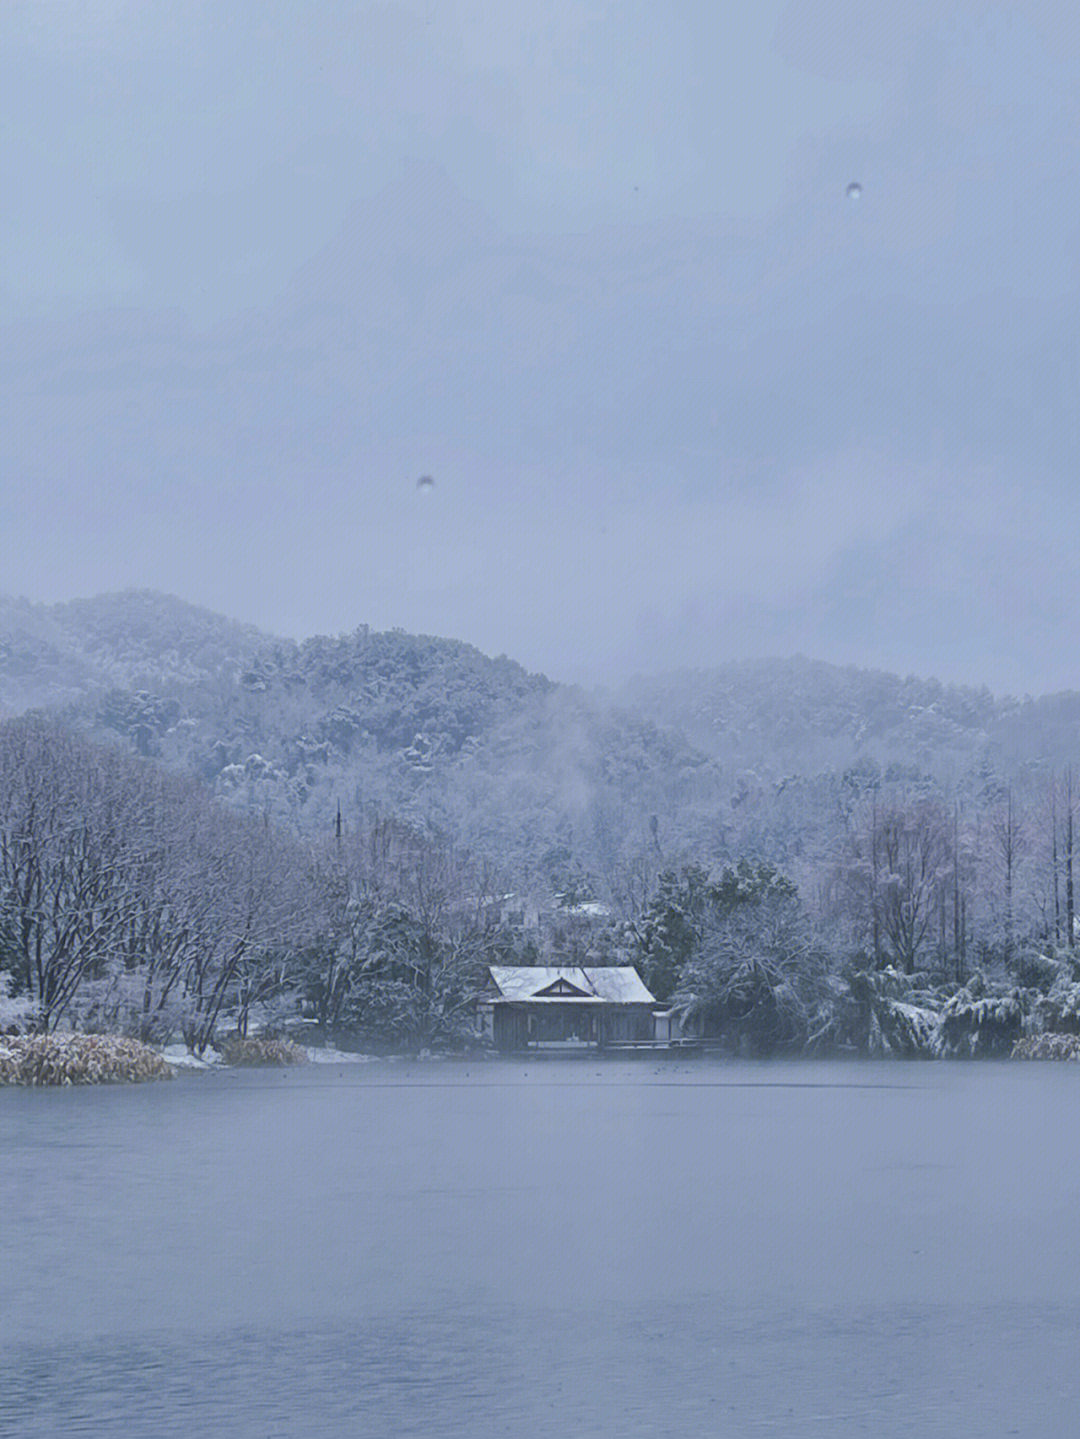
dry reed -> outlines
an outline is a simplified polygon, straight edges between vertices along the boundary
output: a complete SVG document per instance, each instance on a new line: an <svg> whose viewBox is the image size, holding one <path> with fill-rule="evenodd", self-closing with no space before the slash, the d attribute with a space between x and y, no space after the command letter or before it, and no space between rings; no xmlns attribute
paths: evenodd
<svg viewBox="0 0 1080 1439"><path fill-rule="evenodd" d="M231 1037L220 1041L217 1047L224 1063L232 1066L293 1065L306 1063L308 1058L304 1049L289 1040L258 1036L252 1036L247 1038Z"/></svg>
<svg viewBox="0 0 1080 1439"><path fill-rule="evenodd" d="M142 1081L171 1077L171 1070L159 1053L140 1042L118 1036L67 1033L21 1036L0 1036L0 1084L18 1084L34 1086L55 1086Z"/></svg>

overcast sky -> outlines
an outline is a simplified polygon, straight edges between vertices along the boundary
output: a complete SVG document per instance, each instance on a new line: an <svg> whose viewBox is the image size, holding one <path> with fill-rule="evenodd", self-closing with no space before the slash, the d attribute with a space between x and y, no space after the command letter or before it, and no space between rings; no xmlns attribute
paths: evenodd
<svg viewBox="0 0 1080 1439"><path fill-rule="evenodd" d="M371 5L348 0L5 0L1 25L0 590L49 601L131 586L154 586L286 635L393 626L462 638L565 679L601 678L749 655L802 653L1033 692L1080 684L1080 304L1080 43L1074 6L828 0L829 4L451 0Z"/></svg>

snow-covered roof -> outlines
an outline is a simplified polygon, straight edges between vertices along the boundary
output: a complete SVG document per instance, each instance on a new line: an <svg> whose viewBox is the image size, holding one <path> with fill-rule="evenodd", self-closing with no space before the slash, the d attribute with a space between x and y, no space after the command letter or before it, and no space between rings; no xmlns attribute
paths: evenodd
<svg viewBox="0 0 1080 1439"><path fill-rule="evenodd" d="M545 995L545 991L560 984L572 986L582 999L600 1000L615 1003L656 1003L633 966L610 966L590 968L571 966L532 966L526 967L490 966L491 976L502 998L513 1000L558 999L559 995Z"/></svg>
<svg viewBox="0 0 1080 1439"><path fill-rule="evenodd" d="M613 1002L632 1003L656 1003L655 999L644 984L634 966L608 966L583 970L593 989L600 997Z"/></svg>
<svg viewBox="0 0 1080 1439"><path fill-rule="evenodd" d="M562 979L585 994L593 993L581 969L574 967L532 966L528 967L490 966L490 974L502 997L510 999L531 999Z"/></svg>

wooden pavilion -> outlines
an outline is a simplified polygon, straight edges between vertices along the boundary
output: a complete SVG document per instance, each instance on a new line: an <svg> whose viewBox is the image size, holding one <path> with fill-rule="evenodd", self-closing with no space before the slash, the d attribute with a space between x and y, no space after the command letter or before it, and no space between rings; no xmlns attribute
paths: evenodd
<svg viewBox="0 0 1080 1439"><path fill-rule="evenodd" d="M575 966L490 966L489 985L478 1006L480 1032L500 1051L518 1051L533 1048L603 1048L609 1044L653 1042L655 1034L654 1013L660 1007L632 966L579 967Z"/></svg>

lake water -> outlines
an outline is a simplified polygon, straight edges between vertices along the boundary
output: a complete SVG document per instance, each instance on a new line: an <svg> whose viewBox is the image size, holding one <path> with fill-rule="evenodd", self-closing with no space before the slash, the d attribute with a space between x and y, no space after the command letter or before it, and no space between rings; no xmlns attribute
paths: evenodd
<svg viewBox="0 0 1080 1439"><path fill-rule="evenodd" d="M183 1075L169 1084L75 1091L0 1091L0 1434L319 1439L323 1436L562 1436L938 1436L1063 1436L1080 1432L1080 1066L1030 1064L737 1064L707 1060L398 1063Z"/></svg>

